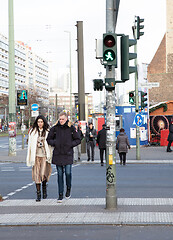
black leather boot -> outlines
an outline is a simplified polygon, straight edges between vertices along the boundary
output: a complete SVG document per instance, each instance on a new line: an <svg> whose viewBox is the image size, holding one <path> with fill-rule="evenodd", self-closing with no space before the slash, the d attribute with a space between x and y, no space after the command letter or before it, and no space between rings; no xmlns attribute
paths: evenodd
<svg viewBox="0 0 173 240"><path fill-rule="evenodd" d="M46 183L47 181L46 180L42 182L42 189L43 195L43 199L46 199L47 197L47 187Z"/></svg>
<svg viewBox="0 0 173 240"><path fill-rule="evenodd" d="M41 193L40 188L41 184L36 184L37 193L37 197L36 201L39 202L37 201L41 201Z"/></svg>

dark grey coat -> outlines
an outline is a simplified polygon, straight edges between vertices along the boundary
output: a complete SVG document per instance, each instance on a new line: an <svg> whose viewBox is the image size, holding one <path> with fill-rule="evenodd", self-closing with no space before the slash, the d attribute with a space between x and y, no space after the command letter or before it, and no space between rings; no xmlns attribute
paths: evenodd
<svg viewBox="0 0 173 240"><path fill-rule="evenodd" d="M104 128L98 132L97 138L97 142L99 146L99 149L106 149L106 129Z"/></svg>
<svg viewBox="0 0 173 240"><path fill-rule="evenodd" d="M129 142L128 137L124 132L120 132L120 133L117 137L116 144L118 152L119 153L123 152L126 153L128 152L128 147L130 150L130 146Z"/></svg>
<svg viewBox="0 0 173 240"><path fill-rule="evenodd" d="M169 132L168 139L166 140L170 141L173 141L173 124L171 124L169 128Z"/></svg>
<svg viewBox="0 0 173 240"><path fill-rule="evenodd" d="M88 128L87 127L86 134L86 141L88 144L89 140L90 132L91 132L93 136L94 146L96 143L97 133L95 128L94 130L94 126L92 129Z"/></svg>

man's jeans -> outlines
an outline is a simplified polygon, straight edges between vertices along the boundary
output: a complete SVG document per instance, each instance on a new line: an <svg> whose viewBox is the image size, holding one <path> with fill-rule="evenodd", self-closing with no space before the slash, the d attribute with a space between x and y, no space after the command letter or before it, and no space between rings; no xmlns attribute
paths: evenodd
<svg viewBox="0 0 173 240"><path fill-rule="evenodd" d="M71 188L72 172L72 165L70 165L60 166L56 165L57 171L57 178L58 184L59 194L63 194L64 190L64 170L65 172L66 180L66 184L67 188Z"/></svg>

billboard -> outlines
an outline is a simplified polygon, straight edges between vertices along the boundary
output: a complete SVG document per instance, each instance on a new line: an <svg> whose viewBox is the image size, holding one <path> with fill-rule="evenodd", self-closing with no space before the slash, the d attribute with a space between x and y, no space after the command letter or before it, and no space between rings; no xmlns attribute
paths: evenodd
<svg viewBox="0 0 173 240"><path fill-rule="evenodd" d="M27 104L27 90L17 90L17 105L20 106L26 106Z"/></svg>

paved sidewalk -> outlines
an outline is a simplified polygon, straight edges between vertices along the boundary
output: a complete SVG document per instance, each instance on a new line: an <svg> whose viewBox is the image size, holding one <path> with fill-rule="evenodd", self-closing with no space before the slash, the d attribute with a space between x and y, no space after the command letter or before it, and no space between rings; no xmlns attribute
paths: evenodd
<svg viewBox="0 0 173 240"><path fill-rule="evenodd" d="M136 148L134 148L130 149L127 155L127 164L130 163L166 163L168 164L173 163L173 152L168 153L167 151L166 153L166 147L142 147L140 148L141 156L141 160L136 160ZM14 162L18 163L20 162L25 163L26 161L27 149L20 149L22 150L17 150L17 152L16 156L8 156L8 151L1 151L0 156L0 162ZM100 163L99 151L98 147L96 147L95 152L95 163ZM87 163L87 155L86 153L81 155L81 162L86 163ZM117 163L119 163L119 157L118 152L116 155Z"/></svg>
<svg viewBox="0 0 173 240"><path fill-rule="evenodd" d="M0 226L9 225L53 225L68 224L73 225L84 224L115 225L173 225L173 198L121 198L117 199L118 207L115 211L105 210L105 198L93 198L79 199L81 198L73 199L65 200L61 203L57 203L57 199L48 199L37 202L34 200L7 200L0 203Z"/></svg>

